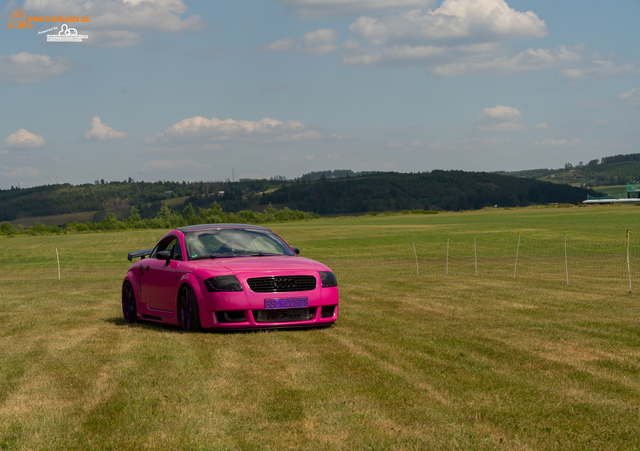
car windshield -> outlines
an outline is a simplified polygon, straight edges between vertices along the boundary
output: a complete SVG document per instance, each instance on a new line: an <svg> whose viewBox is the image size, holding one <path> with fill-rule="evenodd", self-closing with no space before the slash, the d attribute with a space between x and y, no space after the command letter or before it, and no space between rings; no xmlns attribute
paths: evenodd
<svg viewBox="0 0 640 451"><path fill-rule="evenodd" d="M185 235L185 240L189 260L206 258L227 257L279 255L295 255L291 249L276 235L267 231L244 229L213 229L209 230L190 232Z"/></svg>

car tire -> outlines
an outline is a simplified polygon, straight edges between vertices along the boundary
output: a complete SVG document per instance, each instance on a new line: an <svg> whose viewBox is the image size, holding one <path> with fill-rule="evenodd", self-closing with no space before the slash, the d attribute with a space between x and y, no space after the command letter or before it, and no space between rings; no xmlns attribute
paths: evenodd
<svg viewBox="0 0 640 451"><path fill-rule="evenodd" d="M122 291L122 306L124 321L129 324L133 323L137 321L137 307L134 289L129 281L124 283Z"/></svg>
<svg viewBox="0 0 640 451"><path fill-rule="evenodd" d="M199 307L193 291L190 286L184 285L180 290L178 301L178 315L182 328L184 332L191 332L200 330L201 326L199 316Z"/></svg>

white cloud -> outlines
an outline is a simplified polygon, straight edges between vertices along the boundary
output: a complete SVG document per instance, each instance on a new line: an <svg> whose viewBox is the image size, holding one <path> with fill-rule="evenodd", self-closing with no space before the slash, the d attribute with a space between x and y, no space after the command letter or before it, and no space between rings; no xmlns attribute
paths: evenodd
<svg viewBox="0 0 640 451"><path fill-rule="evenodd" d="M286 134L277 136L270 140L266 140L263 142L283 142L306 141L312 141L321 139L322 135L318 132L314 130L307 130L300 133L289 135Z"/></svg>
<svg viewBox="0 0 640 451"><path fill-rule="evenodd" d="M315 155L306 154L304 158L299 159L295 161L294 160L294 164L308 163L308 162L316 159Z"/></svg>
<svg viewBox="0 0 640 451"><path fill-rule="evenodd" d="M358 48L359 46L359 42L355 39L349 39L345 41L344 41L342 45L345 50L354 50Z"/></svg>
<svg viewBox="0 0 640 451"><path fill-rule="evenodd" d="M11 56L0 55L0 80L8 83L19 84L26 84L40 82L65 73L71 69L72 65L68 59L60 56L55 58L45 55L31 54L26 52L22 52Z"/></svg>
<svg viewBox="0 0 640 451"><path fill-rule="evenodd" d="M306 32L303 36L295 38L289 38L273 42L265 46L260 47L260 51L279 52L293 50L301 53L313 55L323 55L336 52L338 49L336 42L338 38L338 33L334 30L325 28L310 32Z"/></svg>
<svg viewBox="0 0 640 451"><path fill-rule="evenodd" d="M286 38L288 39L279 40L269 44L265 46L260 47L261 51L275 52L279 52L291 50L297 42L292 38Z"/></svg>
<svg viewBox="0 0 640 451"><path fill-rule="evenodd" d="M640 96L640 93L637 88L634 88L629 91L622 93L616 97L622 100L627 100L631 98L638 97Z"/></svg>
<svg viewBox="0 0 640 451"><path fill-rule="evenodd" d="M491 124L485 125L479 125L477 130L484 132L498 132L521 131L528 129L524 124L515 123L511 122L502 122L500 123Z"/></svg>
<svg viewBox="0 0 640 451"><path fill-rule="evenodd" d="M618 101L625 105L632 106L640 106L640 91L638 88L634 88L629 91L622 93L616 97Z"/></svg>
<svg viewBox="0 0 640 451"><path fill-rule="evenodd" d="M549 125L543 122L538 124L533 128L538 129L550 130L549 129Z"/></svg>
<svg viewBox="0 0 640 451"><path fill-rule="evenodd" d="M417 140L410 143L411 148L412 147L417 147L422 146L422 142Z"/></svg>
<svg viewBox="0 0 640 451"><path fill-rule="evenodd" d="M186 169L210 169L210 166L208 164L197 162L187 159L178 159L174 160L164 159L154 160L148 162L139 169L143 171L152 170L163 170Z"/></svg>
<svg viewBox="0 0 640 451"><path fill-rule="evenodd" d="M559 140L551 139L546 139L541 142L536 141L531 145L545 147L568 146L574 146L580 144L580 142L576 137L572 140L560 139Z"/></svg>
<svg viewBox="0 0 640 451"><path fill-rule="evenodd" d="M520 12L510 8L504 0L445 0L438 9L425 11L419 9L379 18L362 16L350 25L351 32L361 40L357 45L343 45L346 52L341 59L342 65L381 66L400 66L423 65L428 73L442 77L458 76L469 73L489 72L498 75L505 75L554 68L558 69L560 78L573 80L584 78L601 78L640 73L640 67L635 63L619 63L613 60L618 56L611 54L604 58L596 49L589 54L583 46L559 46L553 49L532 47L518 52L514 46L504 46L511 41L544 37L548 34L545 23L532 11Z"/></svg>
<svg viewBox="0 0 640 451"><path fill-rule="evenodd" d="M207 23L197 14L181 18L189 10L182 0L125 0L107 1L65 0L26 0L22 8L30 15L65 15L86 16L90 17L90 22L78 24L77 28L79 33L88 35L87 44L116 47L135 45L142 42L141 33L153 33L166 32L174 34L188 32L197 32L207 27Z"/></svg>
<svg viewBox="0 0 640 451"><path fill-rule="evenodd" d="M39 136L29 132L26 129L22 128L10 135L5 139L4 143L7 147L12 148L34 148L43 146L45 143L44 136Z"/></svg>
<svg viewBox="0 0 640 451"><path fill-rule="evenodd" d="M302 37L302 47L301 51L308 54L321 55L327 54L335 52L338 48L335 42L338 38L338 34L335 30L329 29L320 29L313 32L306 32Z"/></svg>
<svg viewBox="0 0 640 451"><path fill-rule="evenodd" d="M389 141L386 145L387 148L392 149L402 147L403 145L402 143L398 143L393 141Z"/></svg>
<svg viewBox="0 0 640 451"><path fill-rule="evenodd" d="M598 51L594 50L590 55L584 55L582 59L581 64L560 70L560 77L573 80L587 78L607 78L618 75L629 75L640 74L640 68L634 63L618 64L610 59L604 59Z"/></svg>
<svg viewBox="0 0 640 451"><path fill-rule="evenodd" d="M540 70L554 67L587 65L582 47L571 47L561 46L553 50L545 49L530 49L517 53L511 53L503 48L499 43L474 44L450 46L442 45L408 45L374 46L362 47L343 56L342 65L367 65L392 66L424 65L427 71L433 75L445 77L462 75L467 73L492 72L498 75L507 75L522 72Z"/></svg>
<svg viewBox="0 0 640 451"><path fill-rule="evenodd" d="M477 120L479 122L487 122L495 120L500 120L504 121L513 122L519 121L522 119L522 115L516 108L500 105L490 108L485 108L480 115Z"/></svg>
<svg viewBox="0 0 640 451"><path fill-rule="evenodd" d="M342 135L336 134L332 134L331 137L335 139L342 140L351 140L353 137L350 135L346 134Z"/></svg>
<svg viewBox="0 0 640 451"><path fill-rule="evenodd" d="M523 13L510 8L504 0L444 0L438 9L424 12L417 10L378 19L371 17L361 17L350 26L350 30L359 37L376 45L400 44L419 45L441 41L465 42L488 42L505 41L543 37L547 35L545 22L531 11Z"/></svg>
<svg viewBox="0 0 640 451"><path fill-rule="evenodd" d="M515 108L502 105L498 105L490 108L485 108L481 113L477 119L478 124L478 130L484 132L499 132L520 131L528 129L525 125L516 122L522 120L522 114Z"/></svg>
<svg viewBox="0 0 640 451"><path fill-rule="evenodd" d="M300 17L308 19L316 17L334 17L374 13L394 12L399 10L403 10L419 8L427 8L433 6L436 0L277 0Z"/></svg>
<svg viewBox="0 0 640 451"><path fill-rule="evenodd" d="M508 142L509 138L500 137L498 138L477 138L460 140L453 142L439 142L433 143L428 146L430 150L441 151L466 150L472 150L482 148L491 147Z"/></svg>
<svg viewBox="0 0 640 451"><path fill-rule="evenodd" d="M282 122L274 119L264 118L259 121L236 120L230 119L223 120L216 118L209 119L199 116L182 120L165 129L162 133L146 140L147 144L153 144L157 142L167 142L172 141L202 143L210 145L220 141L239 140L254 141L264 143L306 141L317 140L323 138L320 133L297 121Z"/></svg>
<svg viewBox="0 0 640 451"><path fill-rule="evenodd" d="M129 137L129 134L124 132L118 131L101 122L101 119L97 116L92 119L92 126L90 131L84 132L85 139L90 140L100 140L98 141L117 140L124 139Z"/></svg>
<svg viewBox="0 0 640 451"><path fill-rule="evenodd" d="M578 103L579 106L584 107L596 108L601 107L633 106L631 107L640 106L640 91L637 87L622 93L612 98L601 100L582 101Z"/></svg>
<svg viewBox="0 0 640 451"><path fill-rule="evenodd" d="M12 168L6 167L2 167L5 171L1 173L2 175L10 178L29 177L34 177L32 178L38 177L44 173L37 168L31 167Z"/></svg>

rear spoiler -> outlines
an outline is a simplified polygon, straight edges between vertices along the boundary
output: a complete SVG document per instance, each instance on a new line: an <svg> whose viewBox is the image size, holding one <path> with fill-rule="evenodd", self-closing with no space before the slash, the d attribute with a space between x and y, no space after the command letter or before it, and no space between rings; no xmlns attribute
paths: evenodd
<svg viewBox="0 0 640 451"><path fill-rule="evenodd" d="M127 257L129 261L131 261L135 258L139 258L143 259L147 256L148 256L152 253L153 249L146 249L148 250L143 250L132 252L129 253Z"/></svg>

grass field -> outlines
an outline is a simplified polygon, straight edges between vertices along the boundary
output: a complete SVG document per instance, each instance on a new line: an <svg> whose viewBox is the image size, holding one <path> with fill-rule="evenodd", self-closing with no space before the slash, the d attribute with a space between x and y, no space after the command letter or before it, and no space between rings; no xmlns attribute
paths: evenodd
<svg viewBox="0 0 640 451"><path fill-rule="evenodd" d="M622 198L626 197L626 189L627 189L626 185L613 185L609 186L602 186L594 187L595 190L601 192L605 194L622 197Z"/></svg>
<svg viewBox="0 0 640 451"><path fill-rule="evenodd" d="M75 221L78 222L82 222L91 221L96 213L95 211L90 212L72 213L68 214L33 217L23 217L9 223L14 227L23 226L25 229L37 223L40 223L48 226L55 225L59 226L65 224Z"/></svg>
<svg viewBox="0 0 640 451"><path fill-rule="evenodd" d="M432 261L416 276L412 242L422 252L441 247L448 237L462 243L477 238L502 242L522 234L535 240L566 235L581 240L624 240L627 228L640 244L640 208L633 206L595 206L566 208L491 209L475 212L326 219L270 226L304 255L330 265L338 277L341 299L340 318L335 326L323 330L182 334L177 328L145 323L127 326L122 319L119 288L128 265L126 252L151 247L164 231L146 231L1 239L5 251L0 258L0 449L486 449L532 450L631 449L640 448L640 324L639 320L640 260L632 252L633 292L629 294L625 284L565 284L560 278L510 277L511 272L474 275L467 268L444 274L444 261ZM54 249L60 253L61 277L59 282Z"/></svg>

